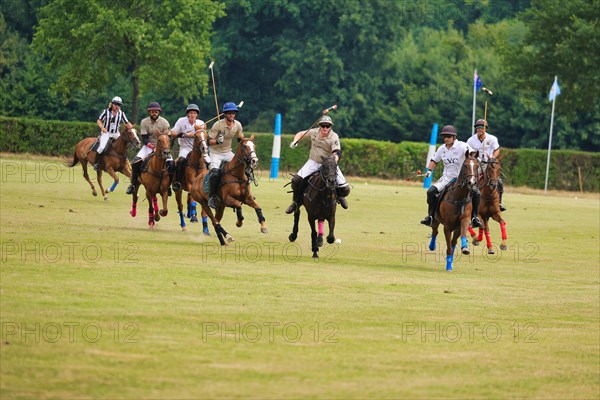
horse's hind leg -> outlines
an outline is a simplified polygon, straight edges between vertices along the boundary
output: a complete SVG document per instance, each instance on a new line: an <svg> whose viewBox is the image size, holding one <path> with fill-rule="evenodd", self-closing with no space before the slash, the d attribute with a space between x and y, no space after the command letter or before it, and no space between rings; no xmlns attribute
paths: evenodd
<svg viewBox="0 0 600 400"><path fill-rule="evenodd" d="M242 208L240 207L235 209L237 219L236 224L237 227L241 227L243 224L244 217L243 216Z"/></svg>
<svg viewBox="0 0 600 400"><path fill-rule="evenodd" d="M87 168L87 160L83 159L82 158L81 163L83 171L83 175L86 180L89 184L92 190L92 192L93 196L97 196L97 192L94 185L93 184L90 179L89 176Z"/></svg>
<svg viewBox="0 0 600 400"><path fill-rule="evenodd" d="M317 244L317 235L318 237L317 231L315 227L315 221L310 218L310 215L309 218L309 222L311 229L311 243L312 247L311 249L313 253L312 258L317 259L315 258L319 258L318 255L319 248Z"/></svg>
<svg viewBox="0 0 600 400"><path fill-rule="evenodd" d="M150 230L154 229L155 223L155 217L153 203L153 199L155 200L156 198L147 193L146 195L148 202L148 218L149 216L148 223Z"/></svg>
<svg viewBox="0 0 600 400"><path fill-rule="evenodd" d="M497 213L492 216L493 219L500 224L501 234L502 241L500 247L501 250L506 250L507 248L507 242L506 244L507 238L506 225L505 221L501 218L501 213Z"/></svg>
<svg viewBox="0 0 600 400"><path fill-rule="evenodd" d="M317 245L318 247L322 247L323 243L324 227L324 220L320 219L319 221L318 219L318 224L317 233L318 231L317 240Z"/></svg>
<svg viewBox="0 0 600 400"><path fill-rule="evenodd" d="M149 199L150 210L153 211L153 215L154 219L156 222L160 221L161 217L159 213L158 201L157 197L155 195L151 196L151 202Z"/></svg>
<svg viewBox="0 0 600 400"><path fill-rule="evenodd" d="M103 187L102 180L102 170L100 169L98 169L97 174L97 182L99 186L100 190L101 195L102 194L105 201L108 201L108 197L106 194L106 192Z"/></svg>
<svg viewBox="0 0 600 400"><path fill-rule="evenodd" d="M181 190L175 193L175 195L177 204L178 212L180 219L180 225L182 229L182 231L186 231L187 227L185 222L185 218L183 212L182 194L183 190ZM188 198L188 204L189 202L189 196Z"/></svg>

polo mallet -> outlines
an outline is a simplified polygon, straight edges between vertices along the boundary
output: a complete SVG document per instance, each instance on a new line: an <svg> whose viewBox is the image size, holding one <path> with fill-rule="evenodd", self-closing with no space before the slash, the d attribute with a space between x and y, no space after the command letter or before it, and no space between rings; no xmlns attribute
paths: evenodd
<svg viewBox="0 0 600 400"><path fill-rule="evenodd" d="M417 177L425 176L425 174L421 174L421 172L422 171L418 170L412 174L407 178L404 180L409 181Z"/></svg>
<svg viewBox="0 0 600 400"><path fill-rule="evenodd" d="M306 134L309 130L315 127L315 126L321 118L322 116L327 115L330 111L335 110L337 109L337 105L335 103L334 105L328 108L327 108L322 111L322 115L306 130L298 140L298 141L292 143L292 145L294 145L298 143Z"/></svg>
<svg viewBox="0 0 600 400"><path fill-rule="evenodd" d="M224 115L224 113L221 113L215 117L212 118L204 122L207 123L208 123ZM237 105L238 109L242 108L244 104L244 101L242 101Z"/></svg>
<svg viewBox="0 0 600 400"><path fill-rule="evenodd" d="M487 125L487 105L488 107L487 96L486 98L484 108L484 120L486 123ZM493 95L493 92L485 87L482 87L482 91L483 91L489 95L489 96ZM484 125L484 129L485 131L485 127Z"/></svg>
<svg viewBox="0 0 600 400"><path fill-rule="evenodd" d="M214 74L213 68L214 64L214 61L212 61L209 66L209 68L211 72L212 81L214 97L215 101L216 110L217 118L219 121L220 123L220 119L219 119L221 114L219 112L217 97L216 90Z"/></svg>

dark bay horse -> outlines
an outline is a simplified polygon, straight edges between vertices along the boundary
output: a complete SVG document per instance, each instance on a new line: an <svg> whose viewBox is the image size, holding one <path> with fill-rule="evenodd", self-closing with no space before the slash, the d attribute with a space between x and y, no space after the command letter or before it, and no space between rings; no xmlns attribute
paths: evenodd
<svg viewBox="0 0 600 400"><path fill-rule="evenodd" d="M312 258L318 258L318 251L322 244L322 235L318 234L315 224L325 220L328 220L329 233L327 237L327 243L332 244L335 240L334 232L335 226L335 218L337 203L336 190L337 166L333 155L323 159L323 162L318 171L306 178L305 188L302 199L302 204L306 210L308 215L308 221L311 228L311 249L313 253ZM294 213L294 221L292 233L288 236L291 242L296 240L298 232L298 226L300 215L300 207L298 207Z"/></svg>
<svg viewBox="0 0 600 400"><path fill-rule="evenodd" d="M127 156L127 150L129 146L140 146L140 141L134 128L132 129L126 129L112 144L108 150L104 152L100 163L100 167L97 172L97 181L105 201L108 201L108 192L113 192L119 182L118 171L131 179L131 166ZM81 163L84 177L91 187L93 196L97 196L97 192L89 177L87 168L89 163L94 164L96 152L90 150L98 138L90 137L82 140L76 145L72 161L65 164L69 167L74 167L77 163ZM105 171L112 177L114 181L111 187L105 191L102 184L102 172Z"/></svg>
<svg viewBox="0 0 600 400"><path fill-rule="evenodd" d="M500 206L500 196L498 190L498 184L500 177L501 168L500 159L491 158L481 163L484 170L482 177L481 201L478 212L484 224L484 228L479 228L478 236L473 229L469 227L469 231L473 240L473 245L478 245L483 239L483 233L485 232L486 243L489 254L494 254L492 243L489 230L489 219L491 218L500 224L502 241L500 247L501 251L507 249L506 239L507 241L506 224L502 217Z"/></svg>
<svg viewBox="0 0 600 400"><path fill-rule="evenodd" d="M154 151L143 161L145 165L141 174L138 182L134 182L135 188L133 195L133 200L131 214L134 218L136 215L136 211L138 196L137 192L141 183L146 188L146 195L149 205L149 225L150 229L154 228L155 222L159 221L161 217L167 216L168 212L167 201L168 203L169 176L166 167L166 161L170 154L170 139L166 132L158 135L156 145ZM159 212L157 193L162 197L163 208Z"/></svg>
<svg viewBox="0 0 600 400"><path fill-rule="evenodd" d="M178 209L178 213L180 217L180 226L184 232L187 228L184 216L182 199L183 191L187 191L187 206L189 211L192 202L192 198L190 193L194 182L202 171L206 172L207 168L205 163L204 156L208 153L208 149L205 132L200 125L195 125L194 140L192 150L188 155L185 161L185 167L183 176L181 182L181 190L175 193ZM208 232L205 229L205 234Z"/></svg>
<svg viewBox="0 0 600 400"><path fill-rule="evenodd" d="M477 187L478 165L477 157L479 153L470 154L467 150L465 160L461 168L458 178L446 188L439 201L439 206L434 214L434 220L432 226L432 235L429 247L432 252L436 247L436 238L438 234L438 228L440 224L444 224L444 232L447 246L446 267L446 271L452 271L452 266L454 250L459 236L461 237L461 252L466 255L470 253L468 243L467 234L470 223L472 210L471 195L472 191Z"/></svg>

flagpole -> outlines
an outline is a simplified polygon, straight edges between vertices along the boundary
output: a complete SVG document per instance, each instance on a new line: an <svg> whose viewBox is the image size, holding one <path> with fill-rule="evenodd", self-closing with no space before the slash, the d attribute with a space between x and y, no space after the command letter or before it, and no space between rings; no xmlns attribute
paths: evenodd
<svg viewBox="0 0 600 400"><path fill-rule="evenodd" d="M555 96L552 102L551 120L549 138L547 161L544 192L547 193L549 169L550 159L550 157L552 140L553 124L555 106L556 96Z"/></svg>
<svg viewBox="0 0 600 400"><path fill-rule="evenodd" d="M475 132L474 123L475 125L476 108L476 94L477 86L475 82L473 84L473 101L472 120L472 125L471 123L472 131L472 136L473 136ZM474 72L474 76L477 76L477 71L475 68Z"/></svg>

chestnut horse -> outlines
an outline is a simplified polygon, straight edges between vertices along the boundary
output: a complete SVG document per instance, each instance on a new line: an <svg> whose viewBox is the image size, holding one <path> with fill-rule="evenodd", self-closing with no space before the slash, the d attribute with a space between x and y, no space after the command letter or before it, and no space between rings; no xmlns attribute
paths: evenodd
<svg viewBox="0 0 600 400"><path fill-rule="evenodd" d="M204 182L207 171L199 174L193 184L191 194L193 199L199 202L211 221L221 244L225 245L224 236L229 243L236 240L224 230L220 224L226 206L235 209L237 217L236 226L241 227L243 223L241 208L243 203L255 209L260 224L262 233L269 233L262 211L250 190L250 181L254 181L254 169L258 163L258 158L255 151L254 134L249 138L238 138L239 144L233 159L223 166L223 176L221 177L217 194L215 215L208 206L208 192L204 187Z"/></svg>
<svg viewBox="0 0 600 400"><path fill-rule="evenodd" d="M167 216L168 212L167 201L168 203L169 175L166 168L166 161L170 154L170 140L167 133L160 133L157 138L157 142L154 151L143 161L139 161L144 163L143 171L140 176L138 182L132 182L135 186L133 194L133 199L131 215L135 217L140 183L144 185L149 206L149 219L148 224L151 230L154 228L155 222L159 221L161 217ZM163 207L159 212L157 194L161 194Z"/></svg>
<svg viewBox="0 0 600 400"><path fill-rule="evenodd" d="M486 243L489 255L494 253L489 231L489 219L491 218L500 224L502 241L500 247L501 251L507 249L506 239L507 241L506 224L502 217L500 208L499 193L497 189L500 176L501 168L500 159L491 158L481 163L484 170L482 177L483 181L481 192L481 201L478 212L484 224L484 228L479 228L479 232L478 237L472 228L468 228L473 240L473 244L477 246L482 241L484 231L485 233Z"/></svg>
<svg viewBox="0 0 600 400"><path fill-rule="evenodd" d="M478 151L471 155L467 150L465 160L461 168L458 178L454 181L446 188L438 202L439 206L434 214L434 220L432 224L432 234L429 248L432 252L436 247L436 238L438 234L438 228L440 224L444 224L444 232L447 246L446 267L446 271L452 271L452 266L454 250L459 236L461 237L461 252L466 255L470 254L468 243L467 235L472 213L471 193L477 186L478 160L477 162Z"/></svg>
<svg viewBox="0 0 600 400"><path fill-rule="evenodd" d="M97 181L105 201L108 201L108 193L114 191L119 182L118 171L131 179L131 166L127 156L127 150L129 146L139 146L140 142L136 131L133 127L132 129L126 129L112 144L108 150L103 153L99 168L97 172ZM87 169L88 163L94 164L96 152L90 150L98 138L90 137L82 140L76 145L72 161L65 163L69 167L74 167L77 163L81 163L84 177L91 187L93 196L97 196L97 192L89 177ZM111 187L105 191L102 184L102 172L105 171L112 177L114 181Z"/></svg>
<svg viewBox="0 0 600 400"><path fill-rule="evenodd" d="M315 224L325 220L328 220L329 232L327 239L327 243L332 244L335 240L334 232L335 224L335 218L337 203L336 187L337 171L337 165L333 156L329 156L324 158L321 166L318 171L305 178L305 189L303 193L302 203L308 214L308 221L311 228L311 249L313 253L312 258L318 258L318 249L323 245L323 240L322 233L317 231ZM292 243L297 239L298 225L300 214L300 207L298 207L294 213L294 221L292 233L289 235L289 239ZM321 231L320 225L318 230Z"/></svg>
<svg viewBox="0 0 600 400"><path fill-rule="evenodd" d="M181 185L182 189L175 194L178 208L178 213L180 217L180 226L184 232L187 228L184 216L182 199L183 191L187 191L187 207L190 211L192 201L190 192L191 192L193 183L201 172L207 170L204 157L208 155L208 147L206 141L205 131L198 125L195 126L194 141L192 150L188 155L185 161L185 167ZM204 233L209 235L207 226L206 228L205 226Z"/></svg>

